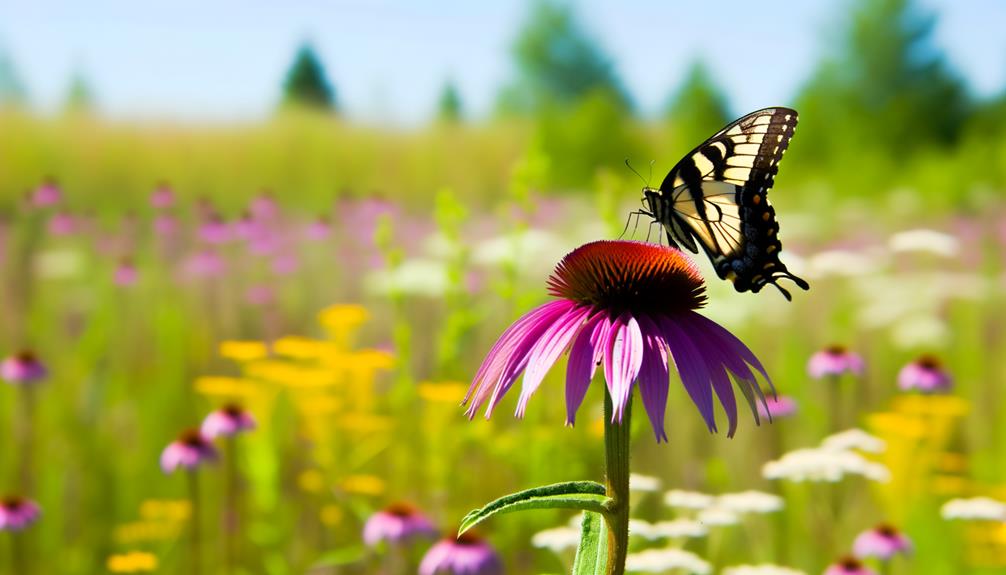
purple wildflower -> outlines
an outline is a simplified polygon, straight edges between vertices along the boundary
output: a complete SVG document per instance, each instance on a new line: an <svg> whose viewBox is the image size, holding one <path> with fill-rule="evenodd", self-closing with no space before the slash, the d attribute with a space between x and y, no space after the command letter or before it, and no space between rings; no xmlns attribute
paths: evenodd
<svg viewBox="0 0 1006 575"><path fill-rule="evenodd" d="M165 238L173 237L177 233L179 226L177 218L170 214L159 214L154 220L153 226L155 233L158 237Z"/></svg>
<svg viewBox="0 0 1006 575"><path fill-rule="evenodd" d="M212 213L203 221L199 229L199 235L202 240L209 244L222 244L228 242L232 239L232 230L230 225L218 214Z"/></svg>
<svg viewBox="0 0 1006 575"><path fill-rule="evenodd" d="M193 470L203 463L215 460L217 456L216 450L212 444L199 430L190 429L185 431L165 448L160 459L160 464L164 473L170 473L182 467L188 470Z"/></svg>
<svg viewBox="0 0 1006 575"><path fill-rule="evenodd" d="M131 260L127 258L119 262L115 272L114 277L114 281L116 285L124 287L131 286L135 284L138 278L138 272L135 266Z"/></svg>
<svg viewBox="0 0 1006 575"><path fill-rule="evenodd" d="M831 565L825 570L824 575L877 575L874 571L870 569L853 557L846 557L841 559L837 562Z"/></svg>
<svg viewBox="0 0 1006 575"><path fill-rule="evenodd" d="M863 532L855 539L853 547L856 556L862 558L874 557L883 561L888 561L896 555L910 553L912 549L911 541L902 533L890 525L883 524Z"/></svg>
<svg viewBox="0 0 1006 575"><path fill-rule="evenodd" d="M716 323L694 312L705 303L704 284L695 264L676 249L642 242L600 241L583 245L564 257L548 281L550 294L560 298L532 310L506 330L487 356L476 375L465 399L469 418L485 403L487 419L521 373L525 372L516 415L522 418L528 401L554 363L569 348L566 382L567 423L571 426L596 369L602 366L614 409L612 420L620 423L636 382L658 442L667 439L663 424L669 385L670 360L674 361L684 386L711 431L715 431L714 392L727 415L731 436L737 427L737 406L730 380L731 374L759 418L753 404L761 393L749 364L768 378L756 356L738 339Z"/></svg>
<svg viewBox="0 0 1006 575"><path fill-rule="evenodd" d="M30 203L35 207L41 208L54 206L60 203L62 199L62 193L58 185L55 181L50 179L44 182L33 191L30 197Z"/></svg>
<svg viewBox="0 0 1006 575"><path fill-rule="evenodd" d="M175 196L171 187L166 183L160 183L152 193L150 199L151 206L157 209L165 209L171 207L175 201Z"/></svg>
<svg viewBox="0 0 1006 575"><path fill-rule="evenodd" d="M363 542L373 548L383 541L393 544L407 544L417 537L435 538L438 532L432 522L415 507L406 503L395 503L371 515L365 523L363 531Z"/></svg>
<svg viewBox="0 0 1006 575"><path fill-rule="evenodd" d="M304 235L308 240L317 241L322 241L328 239L331 234L331 224L328 217L324 216L319 216L319 217L307 225L304 231Z"/></svg>
<svg viewBox="0 0 1006 575"><path fill-rule="evenodd" d="M278 215L279 209L276 201L271 191L265 190L255 197L250 204L249 209L252 216L257 220L270 220L274 218Z"/></svg>
<svg viewBox="0 0 1006 575"><path fill-rule="evenodd" d="M502 564L498 555L490 545L477 535L470 531L455 539L449 538L442 539L429 549L421 561L419 568L419 575L501 575L503 571Z"/></svg>
<svg viewBox="0 0 1006 575"><path fill-rule="evenodd" d="M817 380L826 377L836 377L847 373L858 376L862 375L864 370L864 363L861 356L840 345L832 345L812 355L808 363L808 373Z"/></svg>
<svg viewBox="0 0 1006 575"><path fill-rule="evenodd" d="M795 400L789 396L779 395L770 395L765 397L765 401L757 404L758 413L760 417L768 419L782 419L790 417L796 414L797 410L797 404Z"/></svg>
<svg viewBox="0 0 1006 575"><path fill-rule="evenodd" d="M256 421L250 413L237 404L228 404L223 407L212 412L206 416L201 425L201 434L206 438L211 439L222 436L226 437L233 436L245 431L256 429Z"/></svg>
<svg viewBox="0 0 1006 575"><path fill-rule="evenodd" d="M0 531L20 531L36 521L41 513L40 507L35 502L23 497L16 496L0 497Z"/></svg>
<svg viewBox="0 0 1006 575"><path fill-rule="evenodd" d="M39 382L47 377L48 371L44 364L43 365L31 351L22 351L15 355L7 358L0 364L0 378L1 378L12 384L31 384Z"/></svg>
<svg viewBox="0 0 1006 575"><path fill-rule="evenodd" d="M276 294L274 289L270 285L257 284L248 287L245 293L245 301L249 304L256 306L264 306L272 304L276 299Z"/></svg>
<svg viewBox="0 0 1006 575"><path fill-rule="evenodd" d="M48 225L48 230L49 234L55 237L60 237L72 235L76 230L76 221L72 214L64 210L62 210L52 215L49 220Z"/></svg>
<svg viewBox="0 0 1006 575"><path fill-rule="evenodd" d="M905 391L914 390L924 393L938 393L948 391L952 386L952 377L944 370L940 361L935 357L928 355L924 355L903 367L898 374L898 384L900 389Z"/></svg>
<svg viewBox="0 0 1006 575"><path fill-rule="evenodd" d="M191 277L215 277L223 274L226 267L224 260L213 250L208 249L195 253L188 257L184 264L184 272Z"/></svg>

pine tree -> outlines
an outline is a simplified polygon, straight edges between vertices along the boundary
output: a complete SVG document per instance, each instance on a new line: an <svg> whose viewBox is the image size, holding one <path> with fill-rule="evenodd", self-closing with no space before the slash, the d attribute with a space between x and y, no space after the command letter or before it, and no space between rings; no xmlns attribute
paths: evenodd
<svg viewBox="0 0 1006 575"><path fill-rule="evenodd" d="M692 65L679 89L669 100L666 110L666 117L670 124L675 143L674 156L686 153L725 125L731 118L726 99L719 87L715 84L707 67L700 61L696 61Z"/></svg>
<svg viewBox="0 0 1006 575"><path fill-rule="evenodd" d="M313 47L306 43L300 47L286 76L283 88L283 104L325 110L337 110L337 104L334 90L327 78L322 64Z"/></svg>
<svg viewBox="0 0 1006 575"><path fill-rule="evenodd" d="M444 86L441 92L438 102L438 119L443 122L453 123L461 120L463 112L462 102L458 91L455 85L452 81L448 81Z"/></svg>

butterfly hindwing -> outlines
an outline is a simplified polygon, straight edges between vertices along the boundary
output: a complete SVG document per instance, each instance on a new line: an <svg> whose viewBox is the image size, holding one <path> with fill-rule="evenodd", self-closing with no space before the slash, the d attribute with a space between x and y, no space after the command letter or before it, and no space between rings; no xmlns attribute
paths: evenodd
<svg viewBox="0 0 1006 575"><path fill-rule="evenodd" d="M768 202L767 193L774 183L779 161L787 148L797 122L797 113L791 109L778 107L753 112L728 125L684 157L668 174L658 191L647 190L646 196L654 215L665 227L669 240L696 252L699 245L708 255L720 278L731 280L738 291L758 292L767 283L775 284L789 299L789 293L776 283L779 278L788 278L804 289L808 289L806 282L790 273L779 259L781 248L774 208Z"/></svg>

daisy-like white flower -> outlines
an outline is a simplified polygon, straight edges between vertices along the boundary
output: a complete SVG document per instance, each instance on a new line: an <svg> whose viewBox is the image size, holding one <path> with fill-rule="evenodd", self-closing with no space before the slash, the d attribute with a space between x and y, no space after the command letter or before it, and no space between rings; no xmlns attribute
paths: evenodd
<svg viewBox="0 0 1006 575"><path fill-rule="evenodd" d="M676 249L647 243L624 241L597 241L578 248L561 260L548 282L550 294L558 298L529 312L504 332L476 374L465 401L470 418L485 404L487 418L524 371L516 415L520 418L548 370L569 349L566 377L567 423L571 426L596 369L602 367L613 406L612 421L620 423L636 384L658 441L665 441L664 419L672 360L685 387L710 430L715 432L714 394L728 417L728 435L733 435L737 424L737 408L731 375L755 412L754 403L761 394L752 367L768 379L759 361L743 343L719 325L694 311L705 304L704 283L694 263Z"/></svg>
<svg viewBox="0 0 1006 575"><path fill-rule="evenodd" d="M36 521L41 513L40 507L35 502L23 497L16 496L0 497L0 531L19 531L27 527Z"/></svg>
<svg viewBox="0 0 1006 575"><path fill-rule="evenodd" d="M633 473L630 473L629 482L630 490L638 492L655 492L659 490L661 486L661 480L656 477Z"/></svg>
<svg viewBox="0 0 1006 575"><path fill-rule="evenodd" d="M697 521L682 518L678 519L658 522L652 525L651 534L656 538L678 539L695 538L700 538L708 535L708 528Z"/></svg>
<svg viewBox="0 0 1006 575"><path fill-rule="evenodd" d="M383 541L392 544L407 544L419 537L436 538L438 531L432 522L414 506L406 503L395 503L370 516L364 526L363 533L363 542L373 548Z"/></svg>
<svg viewBox="0 0 1006 575"><path fill-rule="evenodd" d="M762 564L760 565L741 565L724 568L721 575L807 575L805 572L792 568L770 564Z"/></svg>
<svg viewBox="0 0 1006 575"><path fill-rule="evenodd" d="M946 233L928 229L916 229L897 233L891 236L888 243L890 248L893 252L923 252L946 257L955 257L959 251L959 240L955 237Z"/></svg>
<svg viewBox="0 0 1006 575"><path fill-rule="evenodd" d="M805 448L786 453L780 459L768 462L762 468L763 477L767 479L781 479L799 482L838 482L848 475L861 476L874 481L887 482L890 478L890 472L884 465L869 461L857 453L850 451L833 450L821 448Z"/></svg>
<svg viewBox="0 0 1006 575"><path fill-rule="evenodd" d="M199 430L190 429L185 431L174 441L169 444L162 453L160 460L162 470L166 473L171 473L180 468L188 470L193 470L205 462L214 461L217 457L217 452L213 445Z"/></svg>
<svg viewBox="0 0 1006 575"><path fill-rule="evenodd" d="M579 529L568 526L562 526L546 530L535 533L531 540L533 547L547 549L558 554L570 549L574 549L578 547L580 539L581 533Z"/></svg>
<svg viewBox="0 0 1006 575"><path fill-rule="evenodd" d="M699 511L696 521L707 527L722 527L734 525L740 523L740 514L734 510L714 504L713 506Z"/></svg>
<svg viewBox="0 0 1006 575"><path fill-rule="evenodd" d="M807 365L808 373L817 380L826 377L836 377L847 373L858 376L864 372L864 363L861 356L840 345L832 345L812 355Z"/></svg>
<svg viewBox="0 0 1006 575"><path fill-rule="evenodd" d="M717 497L715 506L740 514L765 514L780 511L785 506L782 498L773 494L752 490L741 492L724 494Z"/></svg>
<svg viewBox="0 0 1006 575"><path fill-rule="evenodd" d="M844 451L855 450L870 453L882 453L886 448L886 442L883 440L859 429L851 429L825 437L821 444L821 448L829 450Z"/></svg>
<svg viewBox="0 0 1006 575"><path fill-rule="evenodd" d="M891 525L883 524L859 534L855 540L853 546L854 554L860 558L876 558L882 561L887 561L899 554L909 554L913 548L909 538Z"/></svg>
<svg viewBox="0 0 1006 575"><path fill-rule="evenodd" d="M823 575L876 575L875 571L871 570L854 557L846 557L829 566L825 571Z"/></svg>
<svg viewBox="0 0 1006 575"><path fill-rule="evenodd" d="M966 499L962 498L950 500L941 507L941 516L947 520L973 520L1006 521L1006 503L987 497L975 497Z"/></svg>
<svg viewBox="0 0 1006 575"><path fill-rule="evenodd" d="M901 390L908 391L914 390L924 393L938 393L948 391L952 386L952 378L943 368L941 362L933 356L924 355L903 367L898 374L898 385Z"/></svg>
<svg viewBox="0 0 1006 575"><path fill-rule="evenodd" d="M44 364L30 351L23 351L5 359L0 364L0 377L9 383L16 385L28 385L40 382L47 377L48 371Z"/></svg>
<svg viewBox="0 0 1006 575"><path fill-rule="evenodd" d="M715 501L715 497L704 493L682 490L671 490L665 493L664 501L666 505L673 508L691 510L700 510L711 506Z"/></svg>
<svg viewBox="0 0 1006 575"><path fill-rule="evenodd" d="M209 439L232 436L255 429L256 422L253 416L239 405L231 403L208 414L201 424L200 430L203 436Z"/></svg>
<svg viewBox="0 0 1006 575"><path fill-rule="evenodd" d="M669 571L699 575L709 575L712 571L712 566L706 561L693 553L679 549L650 549L628 555L626 559L625 572L654 573L663 573Z"/></svg>
<svg viewBox="0 0 1006 575"><path fill-rule="evenodd" d="M502 575L503 567L497 552L487 542L472 531L468 531L457 538L445 538L436 543L424 556L419 567L419 575Z"/></svg>

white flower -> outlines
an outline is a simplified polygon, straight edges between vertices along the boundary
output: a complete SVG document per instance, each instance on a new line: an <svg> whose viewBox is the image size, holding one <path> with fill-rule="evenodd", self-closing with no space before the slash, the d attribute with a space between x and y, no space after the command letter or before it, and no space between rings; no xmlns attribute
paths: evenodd
<svg viewBox="0 0 1006 575"><path fill-rule="evenodd" d="M580 531L571 527L557 527L536 533L532 538L532 545L537 548L541 548L550 550L556 553L560 553L568 549L574 549L578 546L580 538Z"/></svg>
<svg viewBox="0 0 1006 575"><path fill-rule="evenodd" d="M688 519L677 519L669 521L663 521L656 523L651 526L651 532L655 538L668 538L673 539L696 538L704 537L708 532L707 528L699 522Z"/></svg>
<svg viewBox="0 0 1006 575"><path fill-rule="evenodd" d="M656 477L633 473L631 473L629 479L629 486L631 491L646 492L655 492L659 490L661 485L660 479Z"/></svg>
<svg viewBox="0 0 1006 575"><path fill-rule="evenodd" d="M850 429L828 436L822 441L821 446L824 450L841 451L857 450L870 453L882 453L886 448L886 443L881 439L859 429Z"/></svg>
<svg viewBox="0 0 1006 575"><path fill-rule="evenodd" d="M701 510L698 514L696 520L700 523L706 526L728 526L738 524L740 520L738 513L730 509L718 506L714 506Z"/></svg>
<svg viewBox="0 0 1006 575"><path fill-rule="evenodd" d="M366 287L373 293L380 295L395 293L434 297L442 296L447 290L450 284L445 263L436 260L420 259L413 259L404 262L396 268L388 270L380 270L373 273L367 278Z"/></svg>
<svg viewBox="0 0 1006 575"><path fill-rule="evenodd" d="M953 499L944 504L941 509L941 516L948 520L979 520L1006 521L1006 503L1001 502L987 497L976 497L968 499Z"/></svg>
<svg viewBox="0 0 1006 575"><path fill-rule="evenodd" d="M818 482L837 482L847 475L859 475L871 480L885 482L890 478L890 471L881 464L868 461L857 453L850 451L839 451L820 448L805 448L786 453L780 459L766 463L761 470L765 479L784 479L799 482L807 481Z"/></svg>
<svg viewBox="0 0 1006 575"><path fill-rule="evenodd" d="M856 277L873 273L879 270L885 262L874 250L866 251L828 250L817 253L808 260L808 270L807 274L811 277L819 279L834 276Z"/></svg>
<svg viewBox="0 0 1006 575"><path fill-rule="evenodd" d="M744 492L724 494L719 496L716 501L716 506L739 514L762 514L775 512L780 510L785 506L782 498L776 495L758 491L750 490Z"/></svg>
<svg viewBox="0 0 1006 575"><path fill-rule="evenodd" d="M554 261L556 255L561 256L562 244L553 234L539 230L530 229L525 231L520 231L489 239L476 246L473 253L473 260L477 263L485 265L497 265L503 263L511 263L526 262L527 258L532 258L543 261Z"/></svg>
<svg viewBox="0 0 1006 575"><path fill-rule="evenodd" d="M888 244L892 252L909 252L913 251L924 252L947 257L952 257L957 255L959 251L959 242L954 236L933 230L925 229L917 229L897 233L890 237Z"/></svg>
<svg viewBox="0 0 1006 575"><path fill-rule="evenodd" d="M629 519L629 535L643 538L649 540L657 538L653 534L653 526L649 523L643 520L637 519Z"/></svg>
<svg viewBox="0 0 1006 575"><path fill-rule="evenodd" d="M679 490L672 490L665 493L665 505L675 508L684 509L692 509L696 510L706 508L712 505L715 499L713 496L698 492Z"/></svg>
<svg viewBox="0 0 1006 575"><path fill-rule="evenodd" d="M676 569L688 573L698 575L708 575L713 571L710 564L695 554L679 549L650 549L641 552L627 555L625 567L627 572L660 573Z"/></svg>
<svg viewBox="0 0 1006 575"><path fill-rule="evenodd" d="M759 565L742 565L725 568L720 575L806 575L806 573L799 570L781 566L769 564L763 564Z"/></svg>

